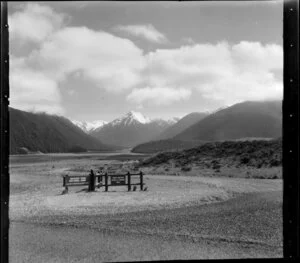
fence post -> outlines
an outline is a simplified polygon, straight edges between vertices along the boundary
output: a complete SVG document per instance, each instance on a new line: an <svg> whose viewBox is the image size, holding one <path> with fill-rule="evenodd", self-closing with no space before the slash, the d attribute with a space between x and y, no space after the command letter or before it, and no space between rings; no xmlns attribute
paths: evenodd
<svg viewBox="0 0 300 263"><path fill-rule="evenodd" d="M131 177L130 172L127 173L128 179L128 191L131 191Z"/></svg>
<svg viewBox="0 0 300 263"><path fill-rule="evenodd" d="M68 191L68 189L69 177L70 176L66 175L65 180L65 189L67 193Z"/></svg>
<svg viewBox="0 0 300 263"><path fill-rule="evenodd" d="M140 190L143 191L143 174L141 170L140 175Z"/></svg>
<svg viewBox="0 0 300 263"><path fill-rule="evenodd" d="M92 191L95 191L95 175L93 170L91 170L91 177L92 185L91 183L92 188Z"/></svg>
<svg viewBox="0 0 300 263"><path fill-rule="evenodd" d="M91 170L90 173L89 180L90 178L89 183L89 191L95 191L95 176L93 170Z"/></svg>
<svg viewBox="0 0 300 263"><path fill-rule="evenodd" d="M107 193L108 189L108 175L106 171L105 176L105 190Z"/></svg>

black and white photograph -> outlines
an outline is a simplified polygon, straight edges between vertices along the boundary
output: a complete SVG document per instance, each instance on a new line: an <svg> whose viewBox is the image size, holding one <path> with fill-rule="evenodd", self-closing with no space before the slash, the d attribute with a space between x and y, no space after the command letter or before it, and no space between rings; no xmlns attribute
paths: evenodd
<svg viewBox="0 0 300 263"><path fill-rule="evenodd" d="M116 1L8 2L9 48L9 122L9 173L10 179L9 212L9 262L49 263L54 262L126 262L207 259L283 258L282 104L283 100L283 0L267 1Z"/></svg>

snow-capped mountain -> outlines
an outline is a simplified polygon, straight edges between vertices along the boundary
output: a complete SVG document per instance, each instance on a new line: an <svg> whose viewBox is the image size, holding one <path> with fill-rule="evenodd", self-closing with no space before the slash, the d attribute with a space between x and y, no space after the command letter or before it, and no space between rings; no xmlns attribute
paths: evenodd
<svg viewBox="0 0 300 263"><path fill-rule="evenodd" d="M171 125L173 125L178 122L181 118L177 117L173 117L173 118L167 120L167 122Z"/></svg>
<svg viewBox="0 0 300 263"><path fill-rule="evenodd" d="M157 118L156 119L152 119L150 122L151 124L160 126L161 127L165 129L168 128L173 125L177 122L177 118L168 119L168 120Z"/></svg>
<svg viewBox="0 0 300 263"><path fill-rule="evenodd" d="M134 111L131 111L126 114L101 127L101 129L96 129L90 133L91 135L99 139L101 138L103 141L109 144L121 146L131 147L143 142L146 142L154 138L164 130L173 124L174 120L151 119L138 112Z"/></svg>
<svg viewBox="0 0 300 263"><path fill-rule="evenodd" d="M102 120L98 120L90 122L84 122L86 121L81 122L81 121L72 120L72 123L79 127L80 128L85 132L88 133L88 134L97 129L97 130L102 128L107 122Z"/></svg>
<svg viewBox="0 0 300 263"><path fill-rule="evenodd" d="M123 116L114 120L111 123L110 121L110 125L114 126L119 125L124 125L128 126L129 125L133 125L138 123L143 124L149 123L152 121L147 117L146 117L142 114L138 112L132 111L129 112Z"/></svg>

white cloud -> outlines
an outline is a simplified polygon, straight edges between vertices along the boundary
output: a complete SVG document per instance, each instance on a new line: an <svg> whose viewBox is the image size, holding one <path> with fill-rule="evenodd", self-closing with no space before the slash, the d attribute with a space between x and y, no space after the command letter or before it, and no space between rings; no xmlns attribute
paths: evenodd
<svg viewBox="0 0 300 263"><path fill-rule="evenodd" d="M137 103L139 105L141 105L146 102L147 103L155 105L168 105L175 102L188 99L191 95L191 91L187 89L183 88L178 88L176 89L164 87L163 88L157 87L152 88L148 87L144 87L146 88L135 89L127 96L127 100Z"/></svg>
<svg viewBox="0 0 300 263"><path fill-rule="evenodd" d="M67 27L56 32L46 41L42 44L40 50L32 54L29 60L57 80L65 79L69 74L80 71L85 78L95 83L100 87L110 91L119 91L134 87L140 80L139 72L144 66L144 59L141 50L134 45L130 40L120 38L108 33L100 31L94 31L84 27Z"/></svg>
<svg viewBox="0 0 300 263"><path fill-rule="evenodd" d="M69 75L73 74L92 82L101 88L110 91L116 92L132 88L141 81L139 72L144 66L144 62L143 51L134 45L130 40L117 37L111 34L104 32L91 30L85 27L67 27L58 22L64 15L61 16L53 12L51 8L34 4L27 4L23 11L19 11L11 15L12 33L12 41L17 41L21 40L37 44L34 50L27 56L16 58L12 58L10 75L11 81L11 106L25 110L46 111L50 113L63 113L63 107L61 102L60 85L63 80L67 80ZM33 25L33 32L27 34L21 22Z"/></svg>
<svg viewBox="0 0 300 263"><path fill-rule="evenodd" d="M217 45L203 44L201 45L185 46L175 49L163 49L147 54L146 59L148 63L146 68L143 74L148 75L148 84L156 86L184 86L190 88L194 88L205 82L213 81L227 74L231 71L232 64L231 55L227 43L221 43Z"/></svg>
<svg viewBox="0 0 300 263"><path fill-rule="evenodd" d="M258 42L249 42L243 41L234 45L223 42L216 44L190 44L172 49L159 49L146 54L131 41L103 31L97 31L84 27L68 27L63 24L64 14L57 14L50 8L36 4L27 4L23 12L19 11L10 16L12 35L13 40L31 41L37 44L37 48L26 57L20 58L13 58L11 64L11 105L23 109L39 109L57 113L63 112L60 90L62 80L67 80L71 74L91 82L101 89L113 92L128 92L127 100L136 103L140 108L143 104L166 105L190 98L191 93L207 100L218 100L227 105L246 100L277 99L282 99L283 87L282 80L276 75L283 67L283 52L281 46L273 44L262 45ZM156 43L167 39L153 27L149 26L127 26L136 36L142 36ZM30 24L34 28L33 32L27 32L23 27Z"/></svg>
<svg viewBox="0 0 300 263"><path fill-rule="evenodd" d="M232 56L237 66L238 66L243 70L248 70L254 71L252 70L260 71L282 69L283 67L283 56L282 47L278 45L274 44L267 44L264 46L258 42L251 42L243 41L238 44L232 46Z"/></svg>
<svg viewBox="0 0 300 263"><path fill-rule="evenodd" d="M38 43L44 40L56 30L62 26L65 17L63 14L59 14L53 11L50 7L41 5L34 3L29 3L25 5L24 10L13 13L12 15L8 17L10 34L10 38L13 40L15 39L23 43L28 41Z"/></svg>
<svg viewBox="0 0 300 263"><path fill-rule="evenodd" d="M22 110L33 111L41 111L58 114L63 114L64 111L60 104L61 98L59 90L56 82L42 73L31 69L26 65L23 59L19 59L12 57L10 63L11 64L10 81L11 92L10 97L11 97L10 102L11 106Z"/></svg>
<svg viewBox="0 0 300 263"><path fill-rule="evenodd" d="M153 25L149 24L147 25L131 25L123 26L121 25L114 28L117 30L122 31L135 36L144 38L145 39L152 42L159 43L163 43L167 42L167 39L164 34L163 34L156 29Z"/></svg>
<svg viewBox="0 0 300 263"><path fill-rule="evenodd" d="M256 42L242 42L231 47L232 67L228 73L221 78L204 84L198 87L198 91L205 97L209 99L216 99L224 102L228 104L248 100L282 99L283 93L283 85L282 80L278 80L275 75L274 70L283 70L283 52L281 47L277 45L266 45L264 46Z"/></svg>
<svg viewBox="0 0 300 263"><path fill-rule="evenodd" d="M147 66L143 72L145 81L144 85L152 87L168 87L174 89L180 87L197 90L201 97L210 100L218 100L226 104L231 104L246 100L281 99L283 92L283 86L282 81L275 76L276 72L282 70L283 66L283 52L281 46L272 44L268 45L263 45L256 42L246 42L244 41L232 46L225 42L214 45L210 44L200 44L185 46L175 49L169 49L157 50L146 55Z"/></svg>

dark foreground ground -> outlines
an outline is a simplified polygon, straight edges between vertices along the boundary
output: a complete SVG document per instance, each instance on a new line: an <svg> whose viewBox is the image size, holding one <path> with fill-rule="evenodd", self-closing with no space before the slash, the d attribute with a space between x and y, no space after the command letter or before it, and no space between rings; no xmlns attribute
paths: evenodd
<svg viewBox="0 0 300 263"><path fill-rule="evenodd" d="M40 217L36 220L30 221L11 221L10 234L10 262L86 262L160 260L175 259L243 258L272 257L282 257L282 191L273 191L272 192L254 193L241 195L227 201L203 205L170 209L126 213L110 215L84 216L57 218L56 222L46 217Z"/></svg>

